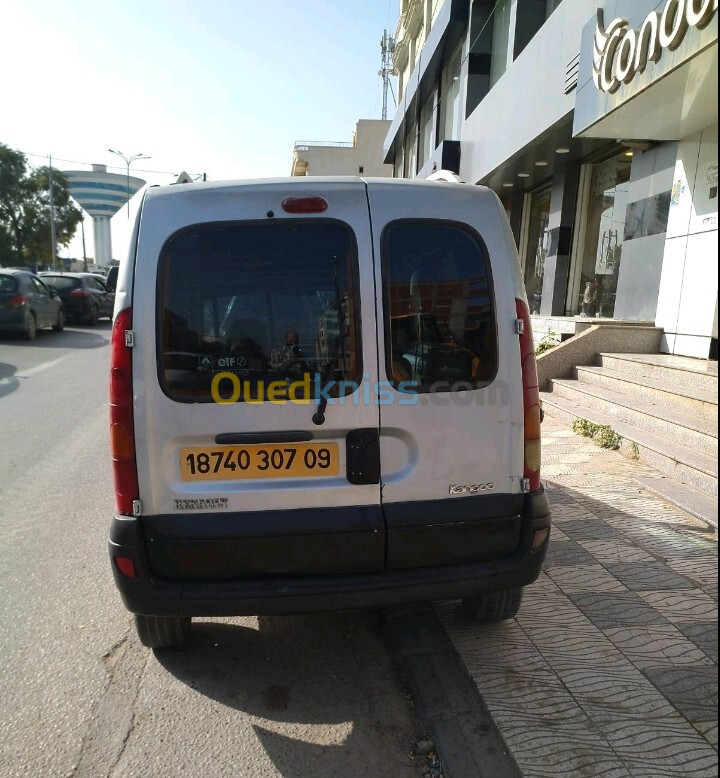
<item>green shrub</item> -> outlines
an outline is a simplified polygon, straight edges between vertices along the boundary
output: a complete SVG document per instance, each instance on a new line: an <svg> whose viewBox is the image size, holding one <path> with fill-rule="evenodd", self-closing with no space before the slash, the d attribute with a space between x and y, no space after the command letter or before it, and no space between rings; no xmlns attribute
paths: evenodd
<svg viewBox="0 0 720 778"><path fill-rule="evenodd" d="M593 423L586 419L576 418L572 424L572 429L574 433L585 437L593 438L601 447L613 450L619 449L622 440L621 436L617 433L608 425L600 425Z"/></svg>
<svg viewBox="0 0 720 778"><path fill-rule="evenodd" d="M557 346L560 342L557 335L554 331L550 330L543 337L535 348L535 355L537 356Z"/></svg>

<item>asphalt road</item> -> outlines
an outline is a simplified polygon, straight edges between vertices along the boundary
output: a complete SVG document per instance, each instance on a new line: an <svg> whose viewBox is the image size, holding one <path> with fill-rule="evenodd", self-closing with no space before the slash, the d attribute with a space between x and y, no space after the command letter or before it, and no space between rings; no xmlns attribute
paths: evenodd
<svg viewBox="0 0 720 778"><path fill-rule="evenodd" d="M417 776L408 754L414 734L410 705L398 684L375 613L276 618L207 619L196 621L188 650L154 653L140 646L113 584L106 552L106 535L113 504L107 437L107 377L110 325L104 321L96 328L69 328L63 333L41 332L32 344L0 336L0 725L0 776L188 776Z"/></svg>

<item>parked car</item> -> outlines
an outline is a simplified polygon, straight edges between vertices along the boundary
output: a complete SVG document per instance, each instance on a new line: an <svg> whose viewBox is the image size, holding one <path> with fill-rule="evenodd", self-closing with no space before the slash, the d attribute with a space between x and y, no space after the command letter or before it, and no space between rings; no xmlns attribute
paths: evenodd
<svg viewBox="0 0 720 778"><path fill-rule="evenodd" d="M349 178L152 187L146 192L129 259L121 265L111 348L110 415L116 512L111 525L109 551L115 581L143 644L156 649L183 644L193 616L233 616L370 607L457 597L480 622L513 618L520 606L523 588L538 578L548 545L551 509L540 481L540 402L529 311L514 240L501 202L490 189L456 183Z"/></svg>
<svg viewBox="0 0 720 778"><path fill-rule="evenodd" d="M51 327L58 332L64 329L64 311L61 299L57 292L32 273L26 271L3 268L0 272L0 330L21 332L27 340L35 339L38 328Z"/></svg>
<svg viewBox="0 0 720 778"><path fill-rule="evenodd" d="M61 273L50 272L41 274L43 281L56 290L63 302L65 309L65 314L68 320L81 321L94 325L103 317L112 318L114 305L114 293L109 290L105 282L96 275L89 273Z"/></svg>

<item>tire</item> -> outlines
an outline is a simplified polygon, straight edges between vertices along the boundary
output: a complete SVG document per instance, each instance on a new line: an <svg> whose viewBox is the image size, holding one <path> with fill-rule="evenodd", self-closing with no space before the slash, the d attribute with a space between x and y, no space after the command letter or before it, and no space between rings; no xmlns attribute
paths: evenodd
<svg viewBox="0 0 720 778"><path fill-rule="evenodd" d="M24 339L29 340L34 340L37 334L37 320L34 312L30 311L28 314L25 324L25 329L23 333Z"/></svg>
<svg viewBox="0 0 720 778"><path fill-rule="evenodd" d="M523 586L511 589L488 593L475 597L463 599L463 607L465 611L480 623L485 624L495 623L513 618L517 615L522 601Z"/></svg>
<svg viewBox="0 0 720 778"><path fill-rule="evenodd" d="M138 636L142 644L146 647L155 649L174 648L183 646L187 640L191 626L191 617L172 617L135 615L135 625Z"/></svg>
<svg viewBox="0 0 720 778"><path fill-rule="evenodd" d="M52 329L57 332L62 332L64 329L64 324L65 322L63 309L61 307L58 312L56 323L53 325Z"/></svg>
<svg viewBox="0 0 720 778"><path fill-rule="evenodd" d="M92 310L88 317L88 324L92 326L97 326L99 319L99 314L98 307L94 304Z"/></svg>

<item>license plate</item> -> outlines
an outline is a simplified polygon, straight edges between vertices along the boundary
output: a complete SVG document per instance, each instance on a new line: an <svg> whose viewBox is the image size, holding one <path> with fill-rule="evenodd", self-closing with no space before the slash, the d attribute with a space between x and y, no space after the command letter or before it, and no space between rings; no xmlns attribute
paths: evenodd
<svg viewBox="0 0 720 778"><path fill-rule="evenodd" d="M339 474L339 451L337 443L314 443L310 444L289 444L229 446L186 448L180 450L180 473L182 481L204 481L273 478L320 477L335 476Z"/></svg>

